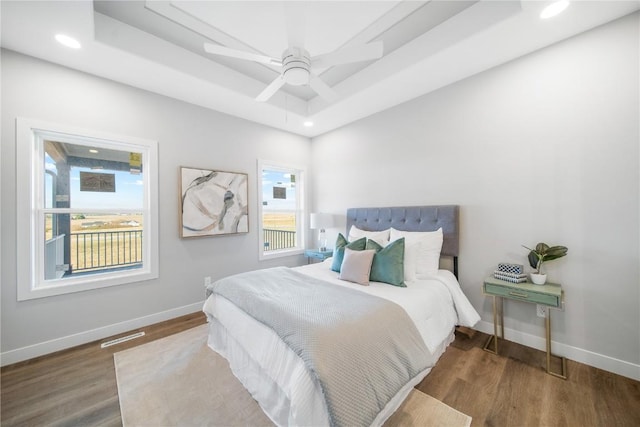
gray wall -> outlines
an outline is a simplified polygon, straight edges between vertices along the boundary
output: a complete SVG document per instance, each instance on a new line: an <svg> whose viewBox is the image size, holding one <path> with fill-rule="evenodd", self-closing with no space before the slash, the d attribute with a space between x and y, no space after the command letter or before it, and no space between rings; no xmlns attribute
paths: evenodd
<svg viewBox="0 0 640 427"><path fill-rule="evenodd" d="M479 328L490 329L490 301L481 295L481 281L501 261L526 263L523 247L541 241L569 246L569 255L548 265L550 280L563 283L566 293L566 311L553 313L554 348L576 359L640 378L639 193L639 73L638 18L635 14L325 135L310 140L2 50L1 253L1 349L3 353L51 341L70 344L64 337L88 337L116 329L127 330L133 320L156 321L158 313L177 313L184 307L194 308L203 300L203 276L216 278L237 272L279 264L294 265L304 262L300 256L258 263L255 209L249 235L185 240L178 239L178 167L182 165L249 172L251 207L256 201L256 158L274 159L307 167L314 163L311 204L316 211L344 214L347 207L431 204L461 204L461 285L484 319ZM160 164L160 276L158 280L17 303L16 299L15 120L18 116L158 140ZM543 328L533 306L509 302L505 307L507 334L512 339L540 346Z"/></svg>
<svg viewBox="0 0 640 427"><path fill-rule="evenodd" d="M486 322L479 326L492 331L491 304L481 293L482 280L502 261L526 264L526 251L521 245L535 245L538 241L569 246L568 257L548 263L549 280L563 284L566 295L566 311L552 313L552 337L559 351L588 362L593 351L603 368L622 360L622 371L640 378L639 199L639 14L635 14L578 36L312 140L314 171L313 201L315 210L343 214L348 207L437 204L461 204L461 285ZM514 302L504 304L509 338L541 346L544 342L531 337L544 337L543 321L535 316L535 306Z"/></svg>
<svg viewBox="0 0 640 427"><path fill-rule="evenodd" d="M130 328L132 319L150 322L158 320L158 312L169 317L181 311L197 311L204 298L203 277L219 278L233 273L276 265L296 265L304 262L302 255L265 262L258 261L256 177L257 159L275 160L308 168L310 159L310 140L301 137L68 69L3 49L1 75L2 141L2 216L1 351L5 352L78 334L80 339ZM159 147L159 240L160 278L156 280L22 302L16 302L16 248L15 117L26 117L78 127L157 140ZM249 173L250 234L181 240L178 236L178 166L212 168ZM59 344L74 343L68 340Z"/></svg>

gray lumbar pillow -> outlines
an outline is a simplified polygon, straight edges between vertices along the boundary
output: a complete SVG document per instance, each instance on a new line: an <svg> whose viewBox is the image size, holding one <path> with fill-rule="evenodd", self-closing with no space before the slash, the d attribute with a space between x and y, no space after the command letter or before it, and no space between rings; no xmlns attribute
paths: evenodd
<svg viewBox="0 0 640 427"><path fill-rule="evenodd" d="M369 279L373 258L376 252L375 250L363 250L357 251L346 247L339 277L340 279L368 286L369 284Z"/></svg>

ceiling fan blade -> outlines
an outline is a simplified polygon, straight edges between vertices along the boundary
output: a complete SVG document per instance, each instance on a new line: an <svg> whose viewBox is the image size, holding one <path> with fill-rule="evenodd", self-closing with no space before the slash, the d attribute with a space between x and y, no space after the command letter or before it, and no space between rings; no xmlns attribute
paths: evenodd
<svg viewBox="0 0 640 427"><path fill-rule="evenodd" d="M269 99L285 84L285 80L282 76L278 76L275 80L270 83L256 98L256 101L263 102L267 101Z"/></svg>
<svg viewBox="0 0 640 427"><path fill-rule="evenodd" d="M310 78L309 85L320 97L329 102L334 102L338 97L335 91L331 88L322 80L318 76L311 74Z"/></svg>
<svg viewBox="0 0 640 427"><path fill-rule="evenodd" d="M363 45L344 48L333 52L312 57L312 66L316 68L325 68L336 65L363 61L381 58L383 54L383 41L378 41Z"/></svg>
<svg viewBox="0 0 640 427"><path fill-rule="evenodd" d="M284 3L285 18L288 46L290 48L304 48L305 40L305 24L306 20L305 11L305 6L304 2L288 1Z"/></svg>
<svg viewBox="0 0 640 427"><path fill-rule="evenodd" d="M253 53L229 48L220 45L209 43L204 43L204 48L206 52L213 54L253 61L270 65L276 65L280 66L282 65L280 60L263 55Z"/></svg>

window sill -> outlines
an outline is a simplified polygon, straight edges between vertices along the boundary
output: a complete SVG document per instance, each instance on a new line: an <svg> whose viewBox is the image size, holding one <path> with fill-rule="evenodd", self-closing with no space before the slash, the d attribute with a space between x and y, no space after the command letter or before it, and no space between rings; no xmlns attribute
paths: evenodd
<svg viewBox="0 0 640 427"><path fill-rule="evenodd" d="M259 260L262 261L279 258L292 256L303 255L305 250L301 248L295 248L297 249L280 250L276 250L265 253L264 252L260 254Z"/></svg>
<svg viewBox="0 0 640 427"><path fill-rule="evenodd" d="M118 275L112 274L105 277L105 275L97 275L92 278L86 276L79 278L60 280L55 284L52 283L47 286L41 286L31 289L18 288L18 293L17 300L22 301L68 294L109 287L139 282L158 278L158 273L146 270L142 270L138 272Z"/></svg>

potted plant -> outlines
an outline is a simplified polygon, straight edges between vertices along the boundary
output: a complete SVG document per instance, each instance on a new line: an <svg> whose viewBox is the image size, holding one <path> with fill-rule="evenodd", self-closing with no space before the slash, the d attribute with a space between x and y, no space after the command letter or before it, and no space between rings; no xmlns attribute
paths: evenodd
<svg viewBox="0 0 640 427"><path fill-rule="evenodd" d="M546 281L546 274L542 274L542 266L544 262L560 258L567 254L568 248L564 246L550 246L545 243L538 243L534 250L523 245L523 247L529 250L528 258L530 266L535 269L535 273L531 273L531 279L534 284L543 285Z"/></svg>

